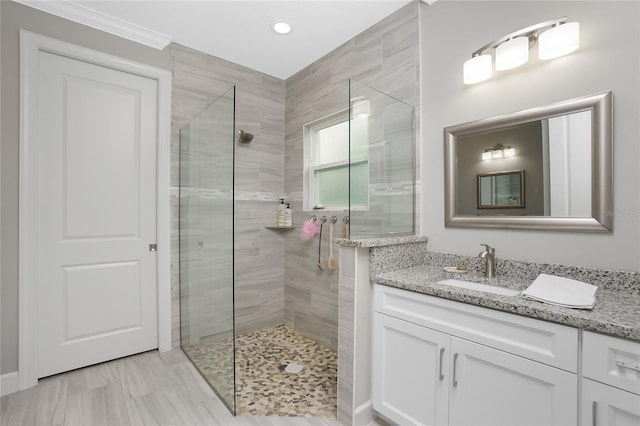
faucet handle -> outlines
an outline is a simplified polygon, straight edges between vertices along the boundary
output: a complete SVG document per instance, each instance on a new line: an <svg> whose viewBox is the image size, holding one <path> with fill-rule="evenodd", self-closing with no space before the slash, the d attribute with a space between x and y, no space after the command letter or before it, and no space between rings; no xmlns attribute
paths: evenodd
<svg viewBox="0 0 640 426"><path fill-rule="evenodd" d="M492 254L495 253L495 248L492 247L487 244L480 244L480 245L485 247L486 251L487 251Z"/></svg>

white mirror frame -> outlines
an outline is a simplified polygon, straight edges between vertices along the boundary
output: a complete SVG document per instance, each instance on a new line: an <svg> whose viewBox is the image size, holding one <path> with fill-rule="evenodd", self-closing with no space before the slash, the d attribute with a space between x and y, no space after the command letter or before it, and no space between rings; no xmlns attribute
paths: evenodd
<svg viewBox="0 0 640 426"><path fill-rule="evenodd" d="M608 91L574 99L504 115L451 126L444 129L445 151L445 227L451 227L526 229L565 231L610 232L613 228L613 119L612 92ZM591 205L592 217L506 216L464 216L456 215L457 208L455 192L457 184L456 180L457 138L479 132L485 132L505 127L582 111L592 111L592 200Z"/></svg>

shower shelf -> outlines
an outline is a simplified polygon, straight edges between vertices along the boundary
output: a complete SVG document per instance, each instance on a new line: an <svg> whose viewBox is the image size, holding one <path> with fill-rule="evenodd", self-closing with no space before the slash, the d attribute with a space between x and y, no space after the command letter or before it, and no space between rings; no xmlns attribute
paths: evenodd
<svg viewBox="0 0 640 426"><path fill-rule="evenodd" d="M290 230L298 228L295 226L266 226L264 227L268 229L279 230Z"/></svg>

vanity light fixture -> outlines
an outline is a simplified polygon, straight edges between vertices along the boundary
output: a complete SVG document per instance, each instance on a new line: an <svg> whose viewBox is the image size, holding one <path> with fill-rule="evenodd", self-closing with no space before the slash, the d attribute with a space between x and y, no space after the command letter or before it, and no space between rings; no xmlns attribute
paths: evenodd
<svg viewBox="0 0 640 426"><path fill-rule="evenodd" d="M516 31L490 43L473 52L472 57L463 64L463 80L465 84L473 84L489 79L492 74L492 56L487 52L495 48L495 69L501 71L515 68L527 62L529 58L529 49L538 41L538 58L544 60L556 58L575 51L579 46L579 22L566 22L568 17L563 17L541 23Z"/></svg>
<svg viewBox="0 0 640 426"><path fill-rule="evenodd" d="M510 146L505 146L501 144L497 144L483 151L482 156L482 160L489 160L502 158L511 157L515 155L515 150Z"/></svg>

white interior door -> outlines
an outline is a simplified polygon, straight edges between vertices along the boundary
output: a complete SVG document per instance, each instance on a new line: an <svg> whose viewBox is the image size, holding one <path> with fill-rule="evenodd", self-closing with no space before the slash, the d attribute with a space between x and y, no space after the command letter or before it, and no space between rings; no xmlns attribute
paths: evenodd
<svg viewBox="0 0 640 426"><path fill-rule="evenodd" d="M39 235L37 287L38 295L38 345L37 376L42 377L158 347L156 253L149 250L149 245L156 242L156 159L158 82L152 79L51 53L40 51L38 83L38 130L40 141L38 176L38 221Z"/></svg>

